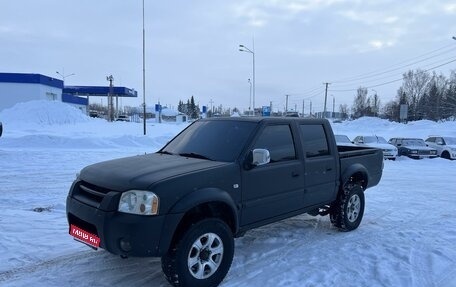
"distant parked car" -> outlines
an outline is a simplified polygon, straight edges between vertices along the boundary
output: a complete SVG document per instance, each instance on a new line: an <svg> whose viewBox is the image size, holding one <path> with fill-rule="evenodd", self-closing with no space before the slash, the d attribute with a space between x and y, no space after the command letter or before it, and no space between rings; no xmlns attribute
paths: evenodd
<svg viewBox="0 0 456 287"><path fill-rule="evenodd" d="M429 138L425 140L425 142L428 146L436 149L439 156L446 159L452 159L452 160L456 159L456 137L448 137L434 136L430 136Z"/></svg>
<svg viewBox="0 0 456 287"><path fill-rule="evenodd" d="M116 119L116 121L124 121L129 122L130 120L129 116L127 115L119 115Z"/></svg>
<svg viewBox="0 0 456 287"><path fill-rule="evenodd" d="M398 156L403 156L401 155L407 156L411 158L417 159L426 158L433 158L437 157L437 150L433 148L426 146L426 145L423 139L415 138L391 138L388 142L398 148Z"/></svg>
<svg viewBox="0 0 456 287"><path fill-rule="evenodd" d="M394 160L396 159L398 153L398 149L393 145L389 144L383 137L375 136L357 136L353 141L353 143L361 146L372 147L382 149L383 153L385 159L389 159Z"/></svg>
<svg viewBox="0 0 456 287"><path fill-rule="evenodd" d="M337 135L334 135L336 140L336 144L338 145L345 146L355 146L348 137L349 136L344 135L340 135L336 134Z"/></svg>

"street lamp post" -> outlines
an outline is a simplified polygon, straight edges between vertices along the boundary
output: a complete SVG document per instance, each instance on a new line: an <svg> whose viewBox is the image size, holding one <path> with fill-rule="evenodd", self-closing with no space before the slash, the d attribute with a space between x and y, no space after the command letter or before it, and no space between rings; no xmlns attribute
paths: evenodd
<svg viewBox="0 0 456 287"><path fill-rule="evenodd" d="M142 102L143 110L143 134L146 135L146 84L146 77L145 72L146 74L145 67L145 11L144 13L145 7L144 0L142 2L142 54L142 58L143 74L142 72L143 80L142 78L143 86L143 104Z"/></svg>
<svg viewBox="0 0 456 287"><path fill-rule="evenodd" d="M68 77L75 75L75 73L70 73L72 74L65 75L64 70L63 71L61 74L59 71L56 71L56 75L57 73L61 78L62 76L62 81L65 82L65 79Z"/></svg>
<svg viewBox="0 0 456 287"><path fill-rule="evenodd" d="M252 77L253 81L253 107L252 105L254 116L255 114L255 56L254 47L253 45L253 50L251 50L247 47L243 45L239 45L239 51L244 52L250 53L252 54L253 64L253 73Z"/></svg>
<svg viewBox="0 0 456 287"><path fill-rule="evenodd" d="M249 110L248 114L250 117L251 113L252 97L252 83L250 79L249 77L248 82L250 86L249 92L250 90L249 97L249 106L248 110Z"/></svg>

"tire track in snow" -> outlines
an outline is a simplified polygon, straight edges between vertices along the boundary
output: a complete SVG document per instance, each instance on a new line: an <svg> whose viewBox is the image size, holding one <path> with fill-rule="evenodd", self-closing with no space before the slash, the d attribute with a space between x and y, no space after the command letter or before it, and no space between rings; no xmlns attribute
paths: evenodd
<svg viewBox="0 0 456 287"><path fill-rule="evenodd" d="M18 267L5 271L0 271L0 283L14 278L23 276L40 270L49 268L53 266L62 264L66 263L70 263L78 260L92 258L99 256L99 253L91 251L86 251L82 252L79 252L71 254L59 256L49 260L41 261L36 263L28 264L24 266Z"/></svg>
<svg viewBox="0 0 456 287"><path fill-rule="evenodd" d="M36 278L40 278L40 283L44 286L150 286L151 281L156 286L169 286L162 273L160 259L156 258L138 258L122 259L105 251L99 252L91 250L58 256L52 259L29 264L25 266L15 268L6 271L0 272L0 286L29 286L31 282L36 282ZM65 274L62 278L62 273Z"/></svg>

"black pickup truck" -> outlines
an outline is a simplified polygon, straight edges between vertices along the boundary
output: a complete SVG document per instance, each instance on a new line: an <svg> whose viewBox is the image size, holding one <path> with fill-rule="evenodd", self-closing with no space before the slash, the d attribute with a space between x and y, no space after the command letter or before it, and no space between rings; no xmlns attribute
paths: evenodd
<svg viewBox="0 0 456 287"><path fill-rule="evenodd" d="M156 153L135 156L98 163L84 168L72 185L66 203L70 234L76 239L94 248L101 248L123 257L134 256L150 256L161 257L163 271L168 281L175 286L216 286L223 280L231 265L234 252L234 238L242 236L248 230L300 214L323 215L329 214L332 224L344 232L356 229L362 220L364 209L364 191L368 188L377 185L381 178L383 166L382 150L362 147L337 147L329 121L293 118L238 118L205 119L194 122Z"/></svg>

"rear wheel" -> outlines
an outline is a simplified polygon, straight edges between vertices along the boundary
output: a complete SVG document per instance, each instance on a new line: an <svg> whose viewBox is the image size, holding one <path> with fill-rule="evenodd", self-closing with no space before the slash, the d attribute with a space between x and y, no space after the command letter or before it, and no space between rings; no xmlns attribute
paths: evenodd
<svg viewBox="0 0 456 287"><path fill-rule="evenodd" d="M442 158L446 159L450 159L450 155L448 151L444 151L441 156Z"/></svg>
<svg viewBox="0 0 456 287"><path fill-rule="evenodd" d="M331 209L330 214L331 223L342 231L349 231L353 230L357 228L361 222L363 216L365 204L364 194L363 189L361 185L357 183L351 183L346 185L339 195L337 201L333 205Z"/></svg>
<svg viewBox="0 0 456 287"><path fill-rule="evenodd" d="M217 286L225 277L231 265L234 252L234 241L231 230L222 220L216 219L205 219L189 227L178 242L162 258L162 269L168 281L175 286Z"/></svg>

